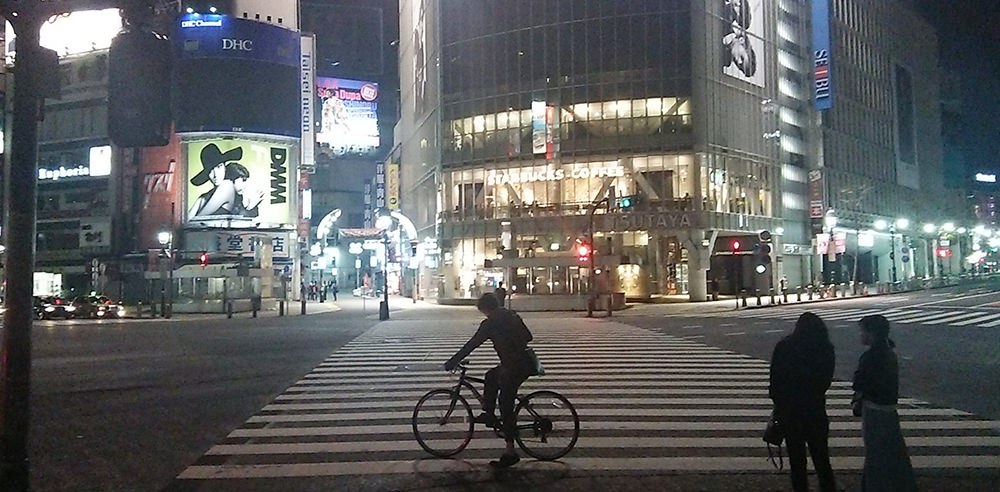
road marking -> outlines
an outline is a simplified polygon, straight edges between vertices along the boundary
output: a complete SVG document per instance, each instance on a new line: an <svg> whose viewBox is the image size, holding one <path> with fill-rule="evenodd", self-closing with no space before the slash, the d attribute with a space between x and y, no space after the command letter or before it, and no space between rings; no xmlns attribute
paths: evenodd
<svg viewBox="0 0 1000 492"><path fill-rule="evenodd" d="M785 331L786 330L780 329L775 329L771 330L767 330L763 332L765 333L781 333Z"/></svg>
<svg viewBox="0 0 1000 492"><path fill-rule="evenodd" d="M466 473L486 469L489 458L464 460L417 460L320 463L264 464L239 465L235 464L191 466L179 475L179 479L236 479L314 477L328 476L448 473ZM589 458L565 458L552 463L536 462L531 463L531 470L539 470L638 471L772 471L770 462L759 457L638 457L616 458L605 457ZM911 455L912 467L919 469L955 468L960 469L1000 469L1000 460L993 456L947 455L943 456ZM858 470L862 468L864 460L863 456L831 457L833 468L840 470Z"/></svg>
<svg viewBox="0 0 1000 492"><path fill-rule="evenodd" d="M728 327L735 326L735 324L733 323L722 323L718 325L721 327Z"/></svg>
<svg viewBox="0 0 1000 492"><path fill-rule="evenodd" d="M971 295L958 298L935 301L931 301L924 303L914 304L909 307L919 307L928 305L937 304L948 302L954 300L962 300L985 296L990 295L997 295L997 292L987 292L979 294Z"/></svg>
<svg viewBox="0 0 1000 492"><path fill-rule="evenodd" d="M728 333L724 335L726 336L735 336L744 335L747 333L745 332L734 332L732 333Z"/></svg>
<svg viewBox="0 0 1000 492"><path fill-rule="evenodd" d="M693 329L700 328L703 326L701 325L686 325L682 327L685 329Z"/></svg>
<svg viewBox="0 0 1000 492"><path fill-rule="evenodd" d="M950 323L951 326L964 326L968 325L996 319L996 318L1000 318L1000 313L993 313L958 322Z"/></svg>
<svg viewBox="0 0 1000 492"><path fill-rule="evenodd" d="M946 318L934 320L932 323L935 324L948 324L948 323L966 318L979 316L980 313L973 312L971 313L967 312L951 316Z"/></svg>
<svg viewBox="0 0 1000 492"><path fill-rule="evenodd" d="M908 315L895 319L889 318L898 323L912 323L929 319L950 315L950 312L944 311L937 311L930 315L928 312L916 313L918 314L911 313Z"/></svg>

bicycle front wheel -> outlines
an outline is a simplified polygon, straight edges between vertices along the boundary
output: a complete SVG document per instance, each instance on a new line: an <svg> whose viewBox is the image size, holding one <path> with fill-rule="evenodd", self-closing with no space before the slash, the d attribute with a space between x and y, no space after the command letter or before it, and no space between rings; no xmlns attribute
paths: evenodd
<svg viewBox="0 0 1000 492"><path fill-rule="evenodd" d="M519 446L529 455L540 460L555 460L567 454L574 446L579 436L580 425L578 415L571 403L564 396L552 391L536 391L521 399L516 409L517 434L515 438Z"/></svg>
<svg viewBox="0 0 1000 492"><path fill-rule="evenodd" d="M412 426L415 438L422 448L432 455L443 458L452 456L462 451L468 444L473 436L474 424L471 407L463 397L447 389L437 389L429 392L422 397L414 408L412 419Z"/></svg>

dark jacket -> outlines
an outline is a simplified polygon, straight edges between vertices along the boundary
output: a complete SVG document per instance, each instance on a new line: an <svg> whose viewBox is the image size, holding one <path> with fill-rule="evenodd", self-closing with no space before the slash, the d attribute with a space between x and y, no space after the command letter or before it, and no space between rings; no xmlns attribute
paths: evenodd
<svg viewBox="0 0 1000 492"><path fill-rule="evenodd" d="M824 427L827 421L825 394L832 382L835 365L835 355L832 345L811 346L802 343L793 336L789 336L780 341L776 346L773 353L770 368L769 396L774 403L775 413L786 434L808 429Z"/></svg>
<svg viewBox="0 0 1000 492"><path fill-rule="evenodd" d="M533 365L526 352L527 345L533 338L529 330L519 315L513 311L502 308L499 308L481 322L478 330L462 348L449 362L454 363L463 359L479 346L487 340L492 340L494 349L500 360L501 366L514 370L531 369Z"/></svg>
<svg viewBox="0 0 1000 492"><path fill-rule="evenodd" d="M861 355L858 366L854 374L853 389L863 399L877 404L888 405L895 405L898 400L898 359L886 340L874 344L865 352Z"/></svg>

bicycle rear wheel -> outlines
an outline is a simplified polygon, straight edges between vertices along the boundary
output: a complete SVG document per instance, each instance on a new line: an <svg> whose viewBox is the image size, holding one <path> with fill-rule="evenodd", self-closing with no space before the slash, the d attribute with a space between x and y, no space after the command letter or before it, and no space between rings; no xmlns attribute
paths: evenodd
<svg viewBox="0 0 1000 492"><path fill-rule="evenodd" d="M437 389L429 392L420 399L414 409L412 419L412 426L415 438L422 448L432 455L443 458L452 456L462 451L468 444L473 436L474 426L472 411L468 403L461 395L457 395L447 389Z"/></svg>
<svg viewBox="0 0 1000 492"><path fill-rule="evenodd" d="M543 390L532 393L521 399L516 409L517 434L515 438L519 446L529 455L540 460L555 460L567 454L574 446L579 436L580 425L578 415L571 403L564 397L556 392Z"/></svg>

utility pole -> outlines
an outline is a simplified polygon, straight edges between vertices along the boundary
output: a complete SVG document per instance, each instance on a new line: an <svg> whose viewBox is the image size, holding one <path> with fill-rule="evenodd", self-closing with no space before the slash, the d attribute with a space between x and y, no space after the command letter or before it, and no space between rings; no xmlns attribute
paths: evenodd
<svg viewBox="0 0 1000 492"><path fill-rule="evenodd" d="M13 115L11 156L5 179L6 218L6 307L0 363L0 426L2 430L2 462L0 466L0 491L28 491L30 486L27 444L30 421L29 406L33 278L36 228L38 125L46 92L41 81L45 78L46 62L52 54L44 54L39 42L40 28L49 14L39 4L15 11L5 4L2 13L14 28L17 38L17 48L14 67L15 95L13 103ZM18 194L15 200L12 193L15 189Z"/></svg>
<svg viewBox="0 0 1000 492"><path fill-rule="evenodd" d="M110 8L124 4L131 6L149 2L145 0L83 0L55 2L38 0L33 2L0 0L0 14L12 24L17 39L14 72L13 122L11 132L10 164L5 171L6 231L6 307L0 357L0 467L0 491L23 492L30 490L30 470L27 449L30 420L29 395L30 388L33 275L35 255L37 188L38 122L41 118L45 98L58 95L58 56L54 51L40 47L40 30L45 20L54 15L72 11Z"/></svg>

